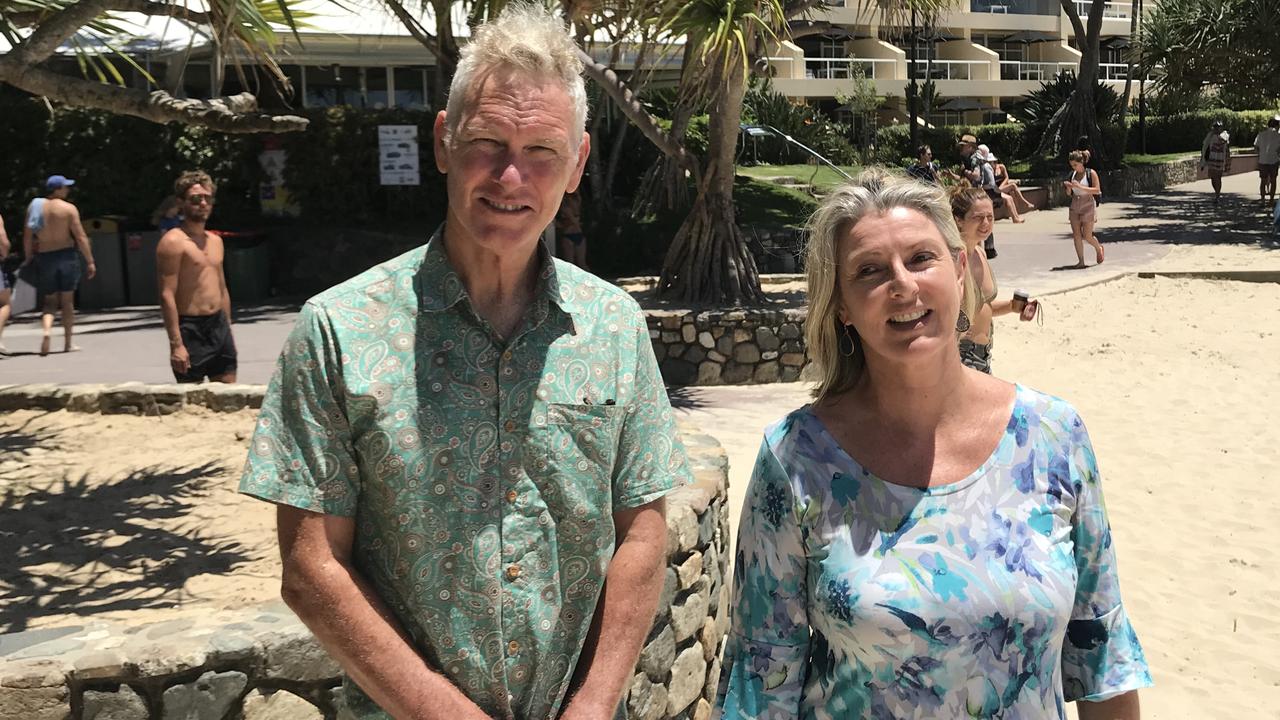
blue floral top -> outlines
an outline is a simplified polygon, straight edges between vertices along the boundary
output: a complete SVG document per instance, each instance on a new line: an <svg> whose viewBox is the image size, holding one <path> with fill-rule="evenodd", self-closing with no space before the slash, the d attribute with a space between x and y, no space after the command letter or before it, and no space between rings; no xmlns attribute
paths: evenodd
<svg viewBox="0 0 1280 720"><path fill-rule="evenodd" d="M843 451L808 407L798 409L767 429L747 494L737 545L733 622L724 662L719 701L724 718L1063 718L1065 701L1105 699L1152 684L1145 658L1121 602L1115 558L1095 457L1083 422L1068 402L1018 386L1012 417L996 450L983 465L961 482L922 490L890 483L871 474Z"/></svg>

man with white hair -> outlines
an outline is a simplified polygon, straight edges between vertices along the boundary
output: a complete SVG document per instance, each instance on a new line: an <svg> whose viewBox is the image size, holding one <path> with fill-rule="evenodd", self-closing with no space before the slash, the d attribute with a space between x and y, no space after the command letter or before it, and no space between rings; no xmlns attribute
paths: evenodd
<svg viewBox="0 0 1280 720"><path fill-rule="evenodd" d="M517 4L477 31L463 52L445 109L435 121L434 155L438 169L447 175L448 207L445 223L425 245L308 300L282 354L263 405L240 491L277 503L285 599L347 673L345 718L526 719L612 718L630 679L662 588L666 535L663 496L690 476L642 315L628 294L569 264L554 260L538 241L566 191L577 187L589 149L581 66L564 25L539 6Z"/></svg>

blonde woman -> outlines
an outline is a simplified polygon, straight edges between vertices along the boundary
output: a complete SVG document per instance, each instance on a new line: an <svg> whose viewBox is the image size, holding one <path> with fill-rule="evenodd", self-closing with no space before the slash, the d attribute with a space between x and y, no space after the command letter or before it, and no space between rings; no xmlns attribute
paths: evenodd
<svg viewBox="0 0 1280 720"><path fill-rule="evenodd" d="M804 335L820 377L813 401L767 428L744 504L737 545L734 607L718 702L724 718L858 718L1065 717L1065 702L1078 701L1081 720L1139 718L1137 690L1152 684L1142 651L1121 602L1115 560L1093 449L1080 417L1067 402L969 369L960 362L956 330L961 310L971 311L976 301L962 242L942 190L872 170L828 196L811 221L808 255L809 309Z"/></svg>

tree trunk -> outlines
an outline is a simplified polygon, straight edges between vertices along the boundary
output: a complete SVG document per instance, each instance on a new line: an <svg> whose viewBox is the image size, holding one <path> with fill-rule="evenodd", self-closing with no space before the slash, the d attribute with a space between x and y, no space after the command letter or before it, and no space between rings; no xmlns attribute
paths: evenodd
<svg viewBox="0 0 1280 720"><path fill-rule="evenodd" d="M705 172L698 186L698 194L689 214L671 243L658 284L658 295L664 299L701 304L739 305L762 303L764 299L755 262L745 242L745 238L737 224L732 196L736 165L736 154L743 99L746 89L745 75L741 64L733 63L727 69L716 65L716 72L724 77L712 107L708 132L710 145Z"/></svg>
<svg viewBox="0 0 1280 720"><path fill-rule="evenodd" d="M1127 62L1126 76L1119 120L1124 127L1131 98L1134 64L1130 52ZM1131 18L1130 36L1131 42L1137 42L1138 36L1138 4L1135 0L1131 4L1130 14Z"/></svg>
<svg viewBox="0 0 1280 720"><path fill-rule="evenodd" d="M1087 136L1092 152L1091 164L1097 167L1106 167L1109 163L1108 150L1102 142L1102 136L1097 117L1095 97L1099 71L1100 33L1106 0L1092 0L1086 22L1081 20L1073 0L1059 0L1072 26L1081 52L1076 87L1063 111L1053 117L1046 132L1046 138L1056 136L1058 157L1065 157L1075 146L1078 137Z"/></svg>
<svg viewBox="0 0 1280 720"><path fill-rule="evenodd" d="M911 55L909 59L909 82L907 92L907 97L909 113L910 133L910 150L913 154L919 145L918 110L919 91L918 89L916 68L919 38L919 30L917 26L917 10L913 4L911 12L911 30L912 34L911 47Z"/></svg>
<svg viewBox="0 0 1280 720"><path fill-rule="evenodd" d="M53 72L40 67L14 67L4 59L0 59L0 83L8 84L32 94L72 106L104 110L117 114L130 115L158 123L179 122L229 133L273 132L278 133L305 130L308 119L295 116L278 116L257 112L257 100L249 93L207 100L180 100L160 90L152 92L91 81Z"/></svg>
<svg viewBox="0 0 1280 720"><path fill-rule="evenodd" d="M694 167L693 158L679 142L673 141L671 137L659 127L630 88L608 67L595 61L589 54L579 48L578 55L584 65L584 71L614 102L627 118L663 153L675 159L686 168Z"/></svg>

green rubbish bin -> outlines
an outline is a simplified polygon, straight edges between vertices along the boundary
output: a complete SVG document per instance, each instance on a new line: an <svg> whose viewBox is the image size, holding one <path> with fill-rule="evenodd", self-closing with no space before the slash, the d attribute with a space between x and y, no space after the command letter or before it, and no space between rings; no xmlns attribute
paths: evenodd
<svg viewBox="0 0 1280 720"><path fill-rule="evenodd" d="M263 302L270 298L271 285L270 274L270 247L265 234L259 231L218 231L225 243L224 271L229 294L234 303L246 303Z"/></svg>

